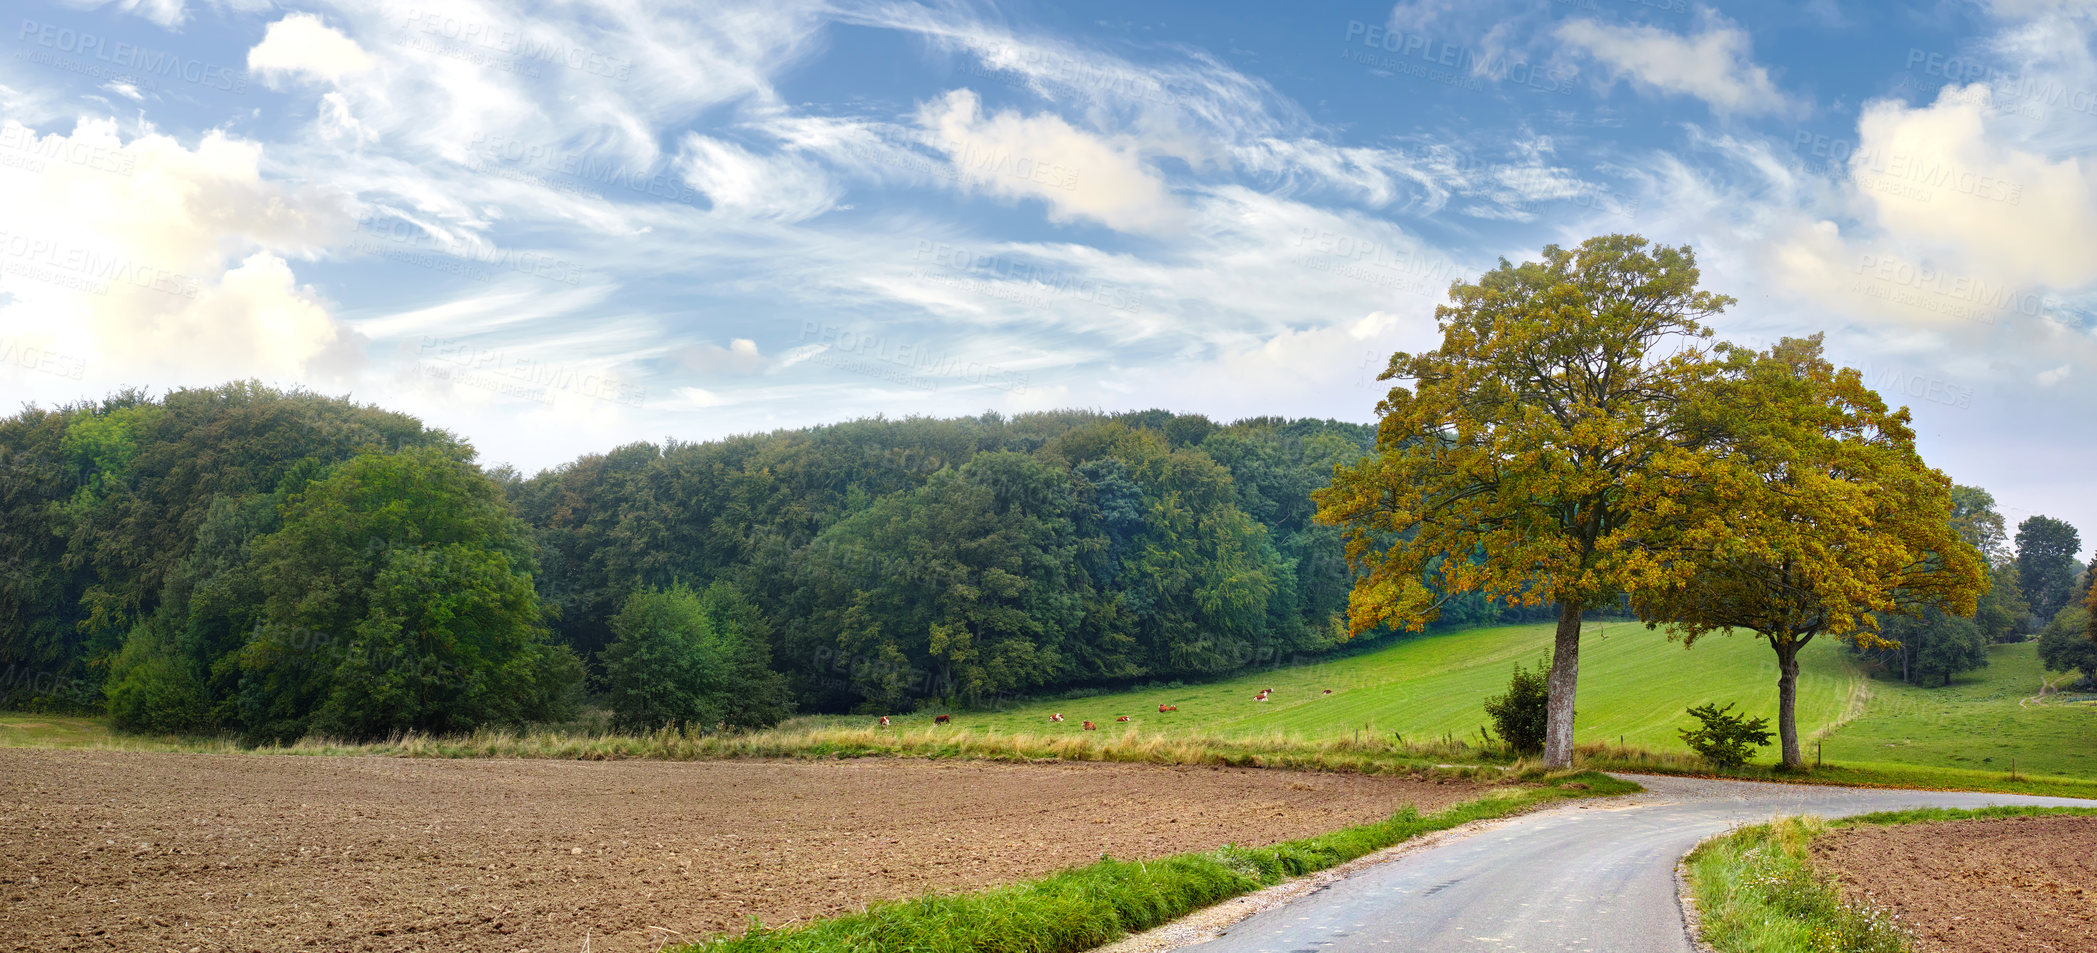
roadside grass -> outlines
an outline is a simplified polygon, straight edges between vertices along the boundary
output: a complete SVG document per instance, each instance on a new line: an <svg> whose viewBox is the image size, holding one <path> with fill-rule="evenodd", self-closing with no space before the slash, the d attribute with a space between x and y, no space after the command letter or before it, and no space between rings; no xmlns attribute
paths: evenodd
<svg viewBox="0 0 2097 953"><path fill-rule="evenodd" d="M1817 878L1810 869L1808 844L1828 828L1818 818L1779 818L1771 823L1738 829L1702 844L1684 860L1692 895L1698 905L1700 938L1720 953L1907 953L1912 939L1891 917L1879 911L1845 903L1834 888Z"/></svg>
<svg viewBox="0 0 2097 953"><path fill-rule="evenodd" d="M1337 865L1416 837L1474 821L1510 816L1562 798L1633 793L1638 786L1595 773L1548 775L1539 786L1505 789L1424 817L1409 807L1382 821L1266 847L1232 847L1147 861L1102 860L1029 882L966 894L938 895L874 905L865 911L780 930L755 924L744 934L717 938L682 948L689 953L787 953L791 951L909 950L918 953L1050 953L1086 950L1165 923L1220 901Z"/></svg>
<svg viewBox="0 0 2097 953"><path fill-rule="evenodd" d="M2084 696L2051 695L2026 705L2019 702L2039 694L2043 680L2059 673L2046 673L2038 659L2036 641L1990 646L1988 666L1961 676L1945 687L1917 687L1890 680L1868 680L1870 696L1861 715L1824 740L1823 757L1841 763L1972 769L2007 773L2013 764L2019 773L2097 778L2097 705Z"/></svg>
<svg viewBox="0 0 2097 953"><path fill-rule="evenodd" d="M1705 842L1684 859L1685 874L1700 914L1700 939L1721 953L1907 953L1912 947L1912 937L1884 913L1841 900L1839 891L1812 872L1808 848L1814 839L1834 829L1862 825L1910 824L2026 816L2094 815L2097 808L2014 806L1997 806L1974 809L1924 808L1872 813L1828 821L1816 817L1780 818L1768 824L1742 828Z"/></svg>

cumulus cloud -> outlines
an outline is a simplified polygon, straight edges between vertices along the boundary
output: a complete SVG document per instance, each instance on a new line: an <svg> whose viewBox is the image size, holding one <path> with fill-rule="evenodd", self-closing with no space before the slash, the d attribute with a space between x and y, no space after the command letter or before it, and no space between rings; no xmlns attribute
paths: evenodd
<svg viewBox="0 0 2097 953"><path fill-rule="evenodd" d="M707 378L747 376L761 372L775 365L775 359L762 354L755 341L747 338L736 338L725 347L709 342L701 342L687 345L673 351L672 356L681 366Z"/></svg>
<svg viewBox="0 0 2097 953"><path fill-rule="evenodd" d="M1051 220L1063 222L1084 218L1123 231L1150 231L1168 227L1179 219L1180 206L1167 189L1162 177L1146 165L1134 139L1127 137L1103 137L1076 128L1052 113L1027 116L1011 111L984 116L978 95L966 89L953 91L921 107L917 117L932 143L947 154L961 184L1008 198L1044 200Z"/></svg>
<svg viewBox="0 0 2097 953"><path fill-rule="evenodd" d="M1916 109L1894 100L1868 103L1859 119L1859 147L1850 162L1851 180L1885 229L1949 253L2008 280L2075 289L2097 281L2097 201L2097 163L2079 155L2053 160L1990 131L1986 90L1946 88L1934 104Z"/></svg>
<svg viewBox="0 0 2097 953"><path fill-rule="evenodd" d="M8 301L0 310L0 329L48 347L94 355L94 373L107 381L264 377L299 380L347 340L316 293L296 281L286 258L313 255L348 223L338 201L326 194L287 188L261 177L262 147L215 131L191 147L152 131L124 142L112 121L82 121L71 135L42 135L17 126L7 136L50 158L37 169L0 169L0 221L4 221Z"/></svg>
<svg viewBox="0 0 2097 953"><path fill-rule="evenodd" d="M373 58L355 41L327 25L315 14L293 13L269 25L262 40L248 52L247 66L273 85L281 77L304 74L338 84L346 76L367 70L373 65Z"/></svg>
<svg viewBox="0 0 2097 953"><path fill-rule="evenodd" d="M1609 65L1640 87L1666 94L1689 95L1705 101L1715 112L1753 115L1786 112L1792 105L1776 87L1765 68L1752 62L1750 38L1743 29L1714 17L1701 35L1681 35L1646 25L1614 26L1583 18L1565 23L1556 32L1559 39Z"/></svg>

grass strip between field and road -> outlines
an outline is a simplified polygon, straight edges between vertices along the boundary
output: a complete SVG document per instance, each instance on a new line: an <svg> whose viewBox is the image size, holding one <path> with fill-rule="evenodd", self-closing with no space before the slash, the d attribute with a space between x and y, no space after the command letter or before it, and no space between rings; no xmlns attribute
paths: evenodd
<svg viewBox="0 0 2097 953"><path fill-rule="evenodd" d="M2032 816L2097 814L2097 808L1998 806L1978 809L1929 808L1865 814L1829 822L1815 817L1780 818L1770 823L1740 828L1700 844L1684 861L1685 877L1699 914L1699 939L1719 953L1821 953L1830 949L1858 953L1911 953L1913 937L1885 912L1845 901L1836 888L1811 870L1809 849L1813 840L1837 828L1867 824L1900 824Z"/></svg>
<svg viewBox="0 0 2097 953"><path fill-rule="evenodd" d="M954 895L935 895L874 905L863 911L781 930L755 924L743 934L718 938L683 948L688 953L764 953L907 950L928 953L1057 953L1092 949L1240 895L1335 866L1426 834L1472 822L1509 817L1561 799L1635 793L1638 785L1595 772L1547 776L1534 785L1508 788L1423 817L1409 806L1385 820L1266 847L1226 847L1146 861L1110 859L1007 887Z"/></svg>
<svg viewBox="0 0 2097 953"><path fill-rule="evenodd" d="M845 727L830 719L796 719L777 728L748 732L702 733L666 729L635 735L586 730L483 730L457 735L409 734L381 741L359 743L310 738L284 746L243 747L231 738L132 735L113 732L101 718L0 713L0 746L273 755L687 761L750 758L815 759L886 757L1027 762L1048 760L1271 768L1494 781L1531 779L1545 772L1540 763L1458 739L1403 741L1393 735L1360 731L1319 740L1277 733L1266 736L1161 735L1129 730L1044 734L985 731L920 723L910 727ZM1694 756L1612 745L1583 745L1576 751L1576 769L1842 786L2009 793L2097 799L2097 779L2040 776L1923 765L1822 765L1799 773L1752 765L1717 772Z"/></svg>

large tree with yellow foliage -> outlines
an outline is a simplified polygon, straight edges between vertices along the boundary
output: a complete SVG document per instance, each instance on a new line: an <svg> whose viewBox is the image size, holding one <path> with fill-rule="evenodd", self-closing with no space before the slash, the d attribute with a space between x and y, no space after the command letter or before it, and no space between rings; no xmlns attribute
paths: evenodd
<svg viewBox="0 0 2097 953"><path fill-rule="evenodd" d="M1519 604L1555 603L1560 611L1549 682L1545 761L1556 767L1571 763L1581 616L1688 567L1683 560L1664 558L1636 535L1656 512L1696 520L1677 500L1689 498L1681 485L1658 475L1692 469L1678 459L1698 452L1682 411L1714 374L1701 323L1733 300L1701 289L1692 249L1654 246L1640 236L1607 234L1570 249L1547 245L1540 260L1514 265L1504 260L1473 283L1456 283L1436 315L1443 337L1440 348L1420 354L1394 353L1380 379L1398 381L1381 402L1377 454L1336 470L1333 484L1317 494L1320 520L1345 527L1349 559L1361 572L1350 600L1350 626L1356 633L1380 625L1419 630L1456 594L1476 591Z"/></svg>
<svg viewBox="0 0 2097 953"><path fill-rule="evenodd" d="M1631 603L1648 625L1670 624L1687 643L1706 633L1746 628L1771 644L1778 661L1779 728L1784 766L1803 766L1795 715L1799 650L1819 636L1883 646L1874 613L1918 614L1929 608L1969 616L1986 584L1986 566L1979 550L1962 538L1953 517L1953 486L1948 477L1922 463L1906 407L1891 412L1853 369L1838 369L1822 356L1820 335L1785 339L1766 352L1720 344L1723 373L1686 406L1683 420L1703 452L1670 460L1666 478L1690 491L1675 504L1699 518L1677 519L1664 509L1634 519L1634 533L1675 562L1657 584L1634 590Z"/></svg>

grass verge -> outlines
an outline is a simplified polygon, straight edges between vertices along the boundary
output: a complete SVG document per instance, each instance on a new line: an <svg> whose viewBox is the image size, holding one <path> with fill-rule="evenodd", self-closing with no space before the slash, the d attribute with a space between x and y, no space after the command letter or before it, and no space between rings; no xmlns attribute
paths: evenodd
<svg viewBox="0 0 2097 953"><path fill-rule="evenodd" d="M1110 859L1013 886L957 895L940 895L876 905L865 911L779 931L756 925L742 935L719 938L684 948L687 953L764 953L907 950L923 953L1052 953L1086 950L1164 923L1223 900L1328 868L1424 834L1479 820L1503 817L1563 798L1632 793L1638 786L1597 773L1547 776L1539 786L1509 789L1423 817L1409 807L1382 821L1265 848L1230 847L1148 861Z"/></svg>
<svg viewBox="0 0 2097 953"><path fill-rule="evenodd" d="M816 759L885 756L1025 762L1051 760L1235 766L1377 774L1405 774L1493 781L1533 779L1542 770L1530 761L1479 763L1480 751L1460 743L1400 742L1391 737L1358 734L1313 741L1277 736L1264 738L1144 735L1132 730L1053 735L987 733L930 724L911 728L838 727L807 719L764 731L704 734L668 730L626 735L592 731L515 731L488 729L462 735L405 735L377 742L359 743L308 738L290 745L243 748L230 739L133 736L109 732L98 720L78 717L0 715L0 746L294 755L354 755L435 758L508 758L574 760L785 758Z"/></svg>
<svg viewBox="0 0 2097 953"><path fill-rule="evenodd" d="M1716 773L1705 760L1688 754L1661 753L1613 746L1582 746L1576 758L1577 766L1590 770L1671 775L1783 783L1877 788L2005 793L2097 799L2097 779L2049 776L1921 765L1879 764L1826 764L1789 772L1772 765L1749 765Z"/></svg>
<svg viewBox="0 0 2097 953"><path fill-rule="evenodd" d="M1685 859L1691 891L1699 909L1701 940L1721 953L1905 953L1912 939L1888 916L1876 910L1845 903L1836 890L1813 875L1806 848L1827 826L1817 818L1781 818L1769 824L1743 828L1704 843Z"/></svg>
<svg viewBox="0 0 2097 953"><path fill-rule="evenodd" d="M1842 901L1838 891L1811 872L1808 848L1813 839L1833 829L1866 824L1899 824L2071 814L2097 814L2097 808L1995 806L1975 809L1923 808L1858 815L1830 822L1815 818L1781 818L1769 824L1743 828L1702 844L1684 860L1691 892L1701 913L1701 939L1721 953L1908 953L1913 939L1884 913Z"/></svg>

